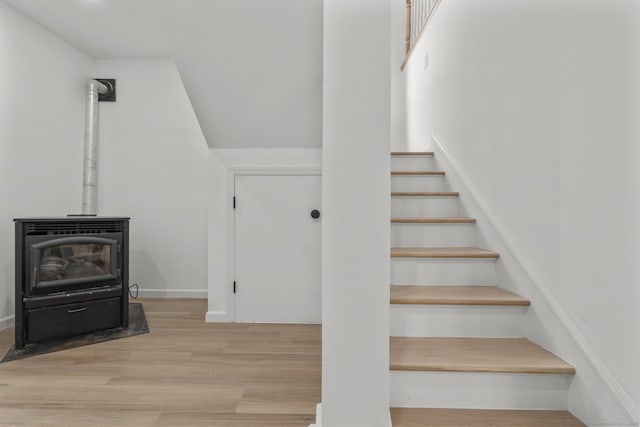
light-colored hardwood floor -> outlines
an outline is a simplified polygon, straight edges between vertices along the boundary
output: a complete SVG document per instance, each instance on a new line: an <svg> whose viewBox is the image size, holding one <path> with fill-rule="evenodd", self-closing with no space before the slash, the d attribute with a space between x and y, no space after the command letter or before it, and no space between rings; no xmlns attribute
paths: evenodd
<svg viewBox="0 0 640 427"><path fill-rule="evenodd" d="M456 192L392 192L391 195L393 197L458 197L460 193Z"/></svg>
<svg viewBox="0 0 640 427"><path fill-rule="evenodd" d="M476 224L476 218L454 217L398 217L396 218L391 218L391 223L399 223L422 224Z"/></svg>
<svg viewBox="0 0 640 427"><path fill-rule="evenodd" d="M398 425L405 427L535 427L584 427L584 424L567 411L542 411L520 410L481 410L447 409L403 409L395 408L390 410L394 427Z"/></svg>
<svg viewBox="0 0 640 427"><path fill-rule="evenodd" d="M208 324L203 321L206 308L206 300L173 300L141 299L152 333L0 364L0 426L215 426L243 427L278 426L308 426L315 419L315 406L320 400L321 360L321 328L317 325ZM465 426L573 426L574 419L565 413L536 413L466 412L444 410L417 410L393 409L394 427ZM0 331L0 351L3 355L13 343L12 330Z"/></svg>
<svg viewBox="0 0 640 427"><path fill-rule="evenodd" d="M321 362L321 327L317 325L205 324L206 300L171 300L141 299L152 333L0 364L0 426L248 426L307 426L315 420L315 406L320 400ZM0 351L3 356L13 343L12 330L0 332Z"/></svg>
<svg viewBox="0 0 640 427"><path fill-rule="evenodd" d="M433 258L491 258L496 259L500 256L498 253L478 248L470 247L398 247L394 248L391 248L391 257Z"/></svg>
<svg viewBox="0 0 640 427"><path fill-rule="evenodd" d="M414 304L437 305L483 305L506 306L526 306L530 305L530 301L512 293L494 286L430 286L408 285L391 285L390 300L391 304Z"/></svg>
<svg viewBox="0 0 640 427"><path fill-rule="evenodd" d="M393 156L433 156L434 153L432 151L429 151L425 152L391 152L392 157Z"/></svg>
<svg viewBox="0 0 640 427"><path fill-rule="evenodd" d="M542 348L526 339L490 338L428 338L406 337L390 337L390 369L395 370L469 372L520 373L555 374L564 374L571 375L575 374L575 369L569 364Z"/></svg>
<svg viewBox="0 0 640 427"><path fill-rule="evenodd" d="M392 170L391 175L402 176L406 175L407 176L441 176L445 175L445 171L393 171Z"/></svg>

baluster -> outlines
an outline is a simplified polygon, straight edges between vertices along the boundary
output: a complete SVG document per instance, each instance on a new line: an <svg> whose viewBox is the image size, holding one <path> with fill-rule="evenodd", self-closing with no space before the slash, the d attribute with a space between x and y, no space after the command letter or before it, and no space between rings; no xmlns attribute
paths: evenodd
<svg viewBox="0 0 640 427"><path fill-rule="evenodd" d="M428 0L424 0L423 3L424 3L423 10L423 14L421 22L421 28L424 24L428 15L428 10L429 4Z"/></svg>
<svg viewBox="0 0 640 427"><path fill-rule="evenodd" d="M424 7L424 0L420 0L419 3L419 11L415 27L416 39L421 27L421 25L422 18Z"/></svg>
<svg viewBox="0 0 640 427"><path fill-rule="evenodd" d="M411 0L406 0L406 5L407 9L406 16L406 45L405 43L406 50L406 54L408 54L410 50L411 46L412 32L412 7Z"/></svg>
<svg viewBox="0 0 640 427"><path fill-rule="evenodd" d="M415 43L420 32L426 24L440 0L406 0L406 23L405 46L407 55Z"/></svg>

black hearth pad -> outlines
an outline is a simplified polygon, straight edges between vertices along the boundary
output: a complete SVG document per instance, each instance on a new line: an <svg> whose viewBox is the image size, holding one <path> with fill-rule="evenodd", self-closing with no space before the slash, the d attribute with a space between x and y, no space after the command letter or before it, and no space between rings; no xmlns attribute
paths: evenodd
<svg viewBox="0 0 640 427"><path fill-rule="evenodd" d="M141 303L129 303L129 325L128 329L116 328L63 339L51 340L46 342L30 344L23 349L16 350L13 346L0 362L0 363L27 358L32 356L70 349L83 346L137 335L149 333L149 329L143 308Z"/></svg>

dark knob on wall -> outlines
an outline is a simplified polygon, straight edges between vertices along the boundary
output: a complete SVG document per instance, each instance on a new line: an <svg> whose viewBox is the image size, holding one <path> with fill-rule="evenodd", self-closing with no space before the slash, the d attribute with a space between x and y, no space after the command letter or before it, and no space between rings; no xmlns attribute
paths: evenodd
<svg viewBox="0 0 640 427"><path fill-rule="evenodd" d="M318 219L320 216L320 211L316 209L313 209L310 214L313 219Z"/></svg>

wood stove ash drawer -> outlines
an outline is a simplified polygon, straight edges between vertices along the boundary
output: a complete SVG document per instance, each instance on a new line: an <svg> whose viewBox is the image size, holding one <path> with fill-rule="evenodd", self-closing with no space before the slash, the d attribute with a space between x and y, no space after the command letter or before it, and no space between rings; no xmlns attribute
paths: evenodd
<svg viewBox="0 0 640 427"><path fill-rule="evenodd" d="M27 340L31 342L57 338L61 338L121 326L122 318L122 298L110 298L106 299L27 310Z"/></svg>

